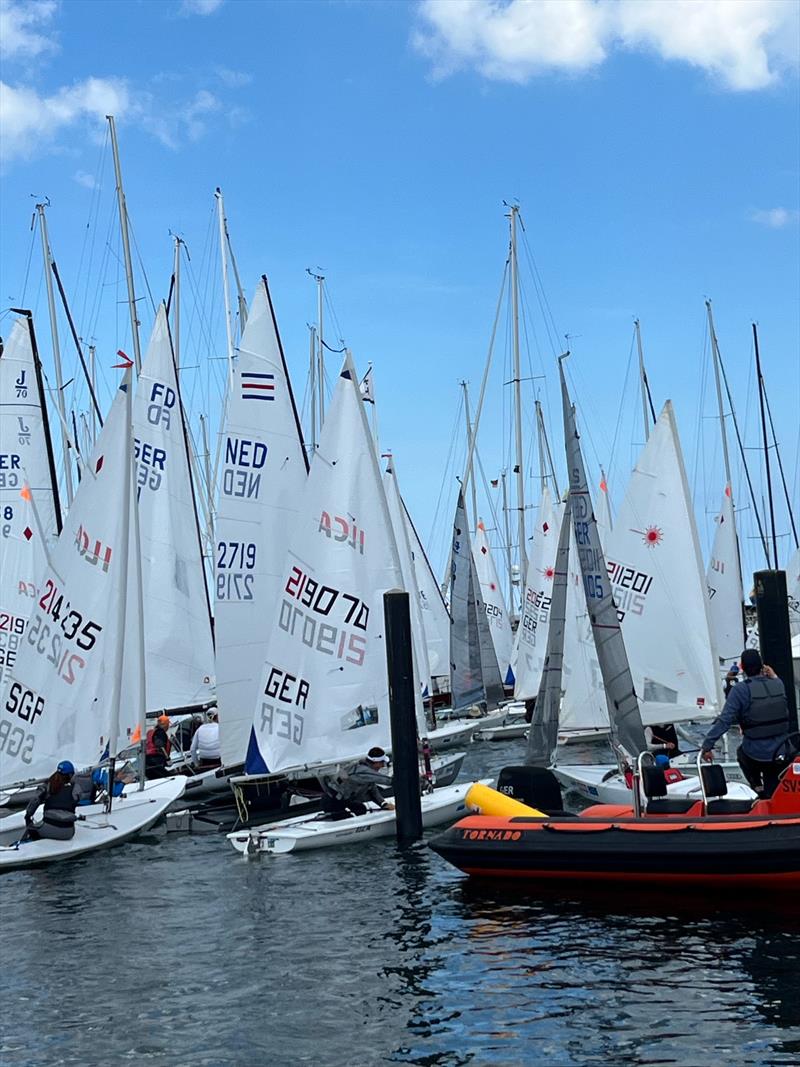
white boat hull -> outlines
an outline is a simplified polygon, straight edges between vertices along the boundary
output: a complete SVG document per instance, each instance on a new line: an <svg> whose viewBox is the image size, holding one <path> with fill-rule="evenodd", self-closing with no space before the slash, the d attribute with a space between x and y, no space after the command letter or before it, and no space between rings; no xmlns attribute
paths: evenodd
<svg viewBox="0 0 800 1067"><path fill-rule="evenodd" d="M564 745L575 743L589 743L599 741L608 741L609 737L609 731L607 727L597 727L599 728L573 729L568 729L559 731L558 736L558 745Z"/></svg>
<svg viewBox="0 0 800 1067"><path fill-rule="evenodd" d="M591 803L632 805L632 792L619 772L609 765L577 765L573 766L555 766L554 772L562 786L575 791ZM702 799L701 785L696 774L689 774L690 767L682 770L686 776L682 781L667 784L668 796L672 798ZM728 799L755 799L755 794L746 784L730 780L728 764L720 764L725 771L728 782Z"/></svg>
<svg viewBox="0 0 800 1067"><path fill-rule="evenodd" d="M438 753L470 743L475 732L480 724L479 720L455 720L428 732L427 739L433 751Z"/></svg>
<svg viewBox="0 0 800 1067"><path fill-rule="evenodd" d="M175 777L147 782L144 791L132 786L126 787L123 796L115 799L110 813L106 813L100 804L88 805L78 808L77 813L82 818L76 825L74 837L65 841L44 839L18 844L25 830L24 813L20 811L0 821L0 872L63 861L117 845L150 828L182 794L186 779Z"/></svg>
<svg viewBox="0 0 800 1067"><path fill-rule="evenodd" d="M237 831L227 835L234 849L243 855L278 854L345 845L391 836L395 831L395 812L373 807L364 815L338 820L332 820L318 815L293 818L259 828ZM466 811L466 794L473 783L469 782L440 789L421 798L423 826L427 828L453 821Z"/></svg>
<svg viewBox="0 0 800 1067"><path fill-rule="evenodd" d="M498 742L526 738L530 728L526 721L509 723L491 728L478 730L474 736L474 741L483 741Z"/></svg>

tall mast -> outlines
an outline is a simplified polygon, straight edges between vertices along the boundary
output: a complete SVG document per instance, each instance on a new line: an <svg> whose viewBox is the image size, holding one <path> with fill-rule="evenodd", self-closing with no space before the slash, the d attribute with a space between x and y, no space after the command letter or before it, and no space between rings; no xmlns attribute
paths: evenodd
<svg viewBox="0 0 800 1067"><path fill-rule="evenodd" d="M540 402L536 401L537 430L540 454L540 469L543 487L547 478L551 478L554 492L556 497L561 498L548 438L544 422L542 407Z"/></svg>
<svg viewBox="0 0 800 1067"><path fill-rule="evenodd" d="M501 473L505 547L509 589L509 597L508 604L510 613L515 616L514 591L514 586L512 568L511 537L509 520L506 477L507 473L504 468ZM526 576L520 575L520 588L524 588Z"/></svg>
<svg viewBox="0 0 800 1067"><path fill-rule="evenodd" d="M232 313L231 309L228 274L228 262L226 232L226 226L223 196L221 190L218 186L215 191L215 196L217 204L222 280L225 311L225 318L228 358L228 375L229 387L232 381L234 351Z"/></svg>
<svg viewBox="0 0 800 1067"><path fill-rule="evenodd" d="M90 379L92 391L96 396L96 346L92 344L88 344L89 357ZM97 435L98 417L98 412L93 405L92 412L92 444L94 444Z"/></svg>
<svg viewBox="0 0 800 1067"><path fill-rule="evenodd" d="M515 426L515 448L516 456L515 467L517 495L519 551L519 562L521 581L527 572L524 487L524 462L522 436L522 413L519 326L519 288L517 246L517 224L519 209L518 205L511 205L509 217L510 221L510 253L513 353L514 366L513 371Z"/></svg>
<svg viewBox="0 0 800 1067"><path fill-rule="evenodd" d="M643 356L643 352L641 336L640 323L637 317L634 323L638 354L642 411L645 442L649 441L650 427L648 405L648 389Z"/></svg>
<svg viewBox="0 0 800 1067"><path fill-rule="evenodd" d="M53 353L56 382L56 399L61 425L62 459L65 476L65 484L68 507L73 502L73 484L64 398L60 346L51 271L52 257L49 241L44 203L38 203L36 208L39 218L46 289L47 293Z"/></svg>
<svg viewBox="0 0 800 1067"><path fill-rule="evenodd" d="M464 395L464 406L467 444L468 454L472 457L474 450L471 446L473 430L470 413L469 401L468 384L465 379L460 382ZM473 519L472 531L477 529L478 516L476 482L474 475L474 471L471 461L467 469L467 478L471 491ZM466 492L467 485L465 484L464 488Z"/></svg>
<svg viewBox="0 0 800 1067"><path fill-rule="evenodd" d="M173 277L174 287L172 295L172 332L174 356L176 371L176 378L180 370L180 280L181 259L180 254L183 241L178 235L173 235L174 243L174 254Z"/></svg>
<svg viewBox="0 0 800 1067"><path fill-rule="evenodd" d="M325 405L325 394L324 390L325 380L324 337L324 286L325 276L315 272L307 267L307 272L317 283L317 314L316 337L317 344L315 377L317 388L318 423L320 432L324 423Z"/></svg>
<svg viewBox="0 0 800 1067"><path fill-rule="evenodd" d="M312 455L316 451L317 439L317 424L316 403L317 399L316 386L316 362L317 358L316 327L312 324L309 328L310 334L309 379L310 413L310 451Z"/></svg>
<svg viewBox="0 0 800 1067"><path fill-rule="evenodd" d="M757 377L758 381L760 409L762 428L768 497L774 560L774 568L778 570L778 555L771 476L764 401L764 384L761 369L757 330L756 324L752 323Z"/></svg>
<svg viewBox="0 0 800 1067"><path fill-rule="evenodd" d="M720 370L720 359L710 300L706 300L706 305L712 353L720 426L726 481L726 485L730 488L732 505L733 504L732 489L732 478L723 404Z"/></svg>
<svg viewBox="0 0 800 1067"><path fill-rule="evenodd" d="M116 183L119 216L124 258L134 354L134 359L137 375L141 368L141 353L133 271L129 235L129 223L125 196L123 187L122 176L114 116L106 115L109 124Z"/></svg>

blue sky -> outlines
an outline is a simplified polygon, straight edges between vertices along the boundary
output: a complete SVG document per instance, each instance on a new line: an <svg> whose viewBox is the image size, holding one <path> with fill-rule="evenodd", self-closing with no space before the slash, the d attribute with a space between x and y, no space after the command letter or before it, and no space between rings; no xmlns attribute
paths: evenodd
<svg viewBox="0 0 800 1067"><path fill-rule="evenodd" d="M526 322L523 365L541 380L526 383L525 416L530 423L534 388L547 403L557 464L564 470L554 353L569 333L572 377L591 464L605 463L616 502L642 437L635 385L627 376L634 316L641 318L647 364L657 408L669 396L675 404L704 540L724 481L709 387L704 297L712 297L717 329L749 447L757 444L750 322L758 321L764 370L792 492L798 498L800 374L800 134L798 130L798 5L785 1L564 0L534 3L257 3L246 0L175 0L102 3L0 0L3 58L0 307L23 301L35 309L46 365L50 357L40 253L28 227L35 197L50 197L50 237L83 337L95 336L101 364L131 346L113 212L113 181L103 119L108 110L117 115L128 204L138 248L155 300L166 294L172 258L170 230L184 237L192 260L185 271L184 339L185 389L195 415L205 408L217 417L224 339L214 222L214 187L222 186L236 255L247 292L267 272L297 393L302 398L316 294L305 268L322 266L339 327L327 339L347 341L361 370L374 361L382 446L395 450L401 486L425 538L442 494L432 551L440 563L454 502L453 470L441 492L464 377L477 396L507 247L503 199L518 198L558 337L549 342L524 251L520 250ZM479 447L488 478L508 463L508 347L503 313ZM759 564L745 516L745 566ZM144 345L153 310L142 301ZM784 507L779 507L780 533L789 532Z"/></svg>

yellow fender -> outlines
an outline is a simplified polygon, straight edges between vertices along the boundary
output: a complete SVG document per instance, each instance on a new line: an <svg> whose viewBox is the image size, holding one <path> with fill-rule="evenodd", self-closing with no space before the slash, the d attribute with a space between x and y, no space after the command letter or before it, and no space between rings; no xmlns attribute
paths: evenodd
<svg viewBox="0 0 800 1067"><path fill-rule="evenodd" d="M507 795L480 783L476 783L471 786L465 797L466 806L479 814L499 817L530 816L542 818L549 818L544 813L521 802Z"/></svg>

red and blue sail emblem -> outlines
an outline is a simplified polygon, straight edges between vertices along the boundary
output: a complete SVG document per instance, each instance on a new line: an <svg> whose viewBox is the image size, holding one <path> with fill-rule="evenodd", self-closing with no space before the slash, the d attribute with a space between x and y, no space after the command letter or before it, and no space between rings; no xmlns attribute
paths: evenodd
<svg viewBox="0 0 800 1067"><path fill-rule="evenodd" d="M241 395L243 400L251 399L268 400L275 400L275 375L268 373L248 373L241 373Z"/></svg>

